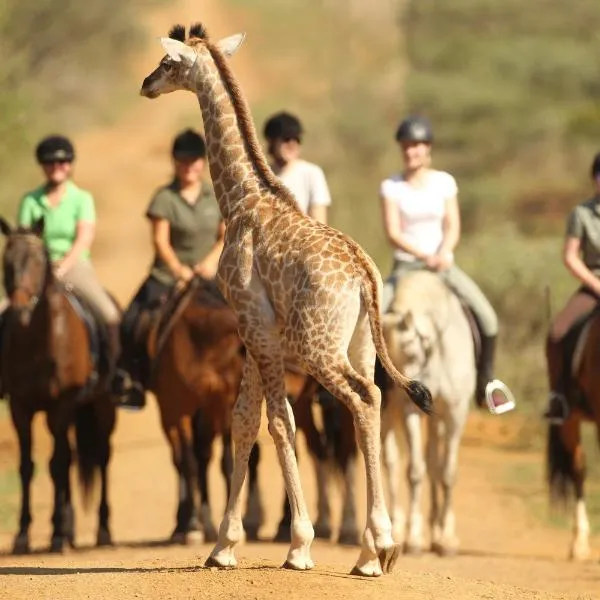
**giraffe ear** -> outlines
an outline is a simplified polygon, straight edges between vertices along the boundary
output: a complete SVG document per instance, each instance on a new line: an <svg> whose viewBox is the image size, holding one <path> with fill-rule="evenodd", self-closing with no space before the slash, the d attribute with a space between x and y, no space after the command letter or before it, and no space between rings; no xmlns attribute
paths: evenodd
<svg viewBox="0 0 600 600"><path fill-rule="evenodd" d="M175 61L178 62L184 61L192 64L197 60L197 55L194 49L180 41L167 37L161 37L160 41L165 51L170 58Z"/></svg>
<svg viewBox="0 0 600 600"><path fill-rule="evenodd" d="M220 40L216 45L217 47L225 56L230 57L237 51L243 42L246 36L246 33L239 33Z"/></svg>

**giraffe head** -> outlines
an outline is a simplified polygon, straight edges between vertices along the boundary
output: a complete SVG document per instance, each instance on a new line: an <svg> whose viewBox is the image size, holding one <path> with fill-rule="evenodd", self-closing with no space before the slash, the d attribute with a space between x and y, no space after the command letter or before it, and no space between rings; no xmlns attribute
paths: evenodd
<svg viewBox="0 0 600 600"><path fill-rule="evenodd" d="M180 90L196 91L197 84L196 80L197 74L195 68L197 64L211 59L211 47L206 30L202 24L191 25L187 41L185 34L185 27L181 25L174 25L167 36L159 39L166 53L155 70L144 79L140 92L142 96L153 99L160 95ZM211 46L217 49L224 55L230 57L235 53L242 43L245 37L245 33L240 33L225 38Z"/></svg>

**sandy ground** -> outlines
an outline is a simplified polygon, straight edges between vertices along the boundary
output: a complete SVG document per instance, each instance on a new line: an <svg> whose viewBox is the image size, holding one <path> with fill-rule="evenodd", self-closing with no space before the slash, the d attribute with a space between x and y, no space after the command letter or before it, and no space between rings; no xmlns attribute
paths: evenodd
<svg viewBox="0 0 600 600"><path fill-rule="evenodd" d="M9 555L13 531L0 532L0 599L152 598L303 598L308 597L373 599L387 597L414 599L600 598L600 566L595 562L575 564L565 561L569 532L547 528L529 512L517 485L507 487L501 474L507 460L518 461L527 458L492 446L488 432L498 428L492 417L472 416L462 449L455 507L462 544L459 556L443 559L427 553L419 557L402 557L392 575L371 581L348 576L359 550L317 541L313 546L314 570L303 574L278 569L286 556L286 546L267 542L242 545L239 549L240 568L229 572L201 568L211 546L170 546L165 543L174 525L177 485L167 446L160 430L156 408L153 401L142 414L120 413L110 478L114 548L94 550L95 515L77 511L77 549L59 557L44 553L50 534L51 489L47 469L50 444L41 417L37 418L35 455L38 469L34 485L34 519L31 536L36 553L24 558ZM95 260L100 275L122 302L127 302L144 274L150 259L148 232L142 216L152 190L169 177L168 149L173 133L185 125L199 124L200 116L193 96L181 93L151 102L140 98L122 118L111 127L87 134L78 143L80 160L77 166L78 181L95 192L101 219ZM240 30L237 14L223 14L215 0L205 0L198 15L195 1L183 0L174 8L148 16L153 35L164 35L172 22L204 19L217 35L224 36ZM282 481L272 443L263 427L264 455L260 476L267 503L267 521L261 533L266 540L275 532L283 496ZM16 440L7 420L0 420L0 473L16 469ZM260 91L259 79L253 77L249 54L240 53L234 65L248 94L255 99ZM161 56L159 44L133 64L132 94L137 94L141 81ZM224 486L215 463L211 469L215 519L222 513L225 500ZM314 517L314 478L301 443L301 476ZM364 521L365 493L363 479L359 479L359 523ZM16 515L18 497L4 499ZM340 512L335 502L334 517Z"/></svg>

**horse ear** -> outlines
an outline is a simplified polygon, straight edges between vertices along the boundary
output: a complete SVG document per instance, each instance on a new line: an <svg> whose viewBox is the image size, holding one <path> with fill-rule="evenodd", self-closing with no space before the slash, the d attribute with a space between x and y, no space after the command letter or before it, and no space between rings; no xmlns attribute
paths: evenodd
<svg viewBox="0 0 600 600"><path fill-rule="evenodd" d="M0 215L0 230L3 235L8 237L12 232L12 229L8 222L2 217Z"/></svg>
<svg viewBox="0 0 600 600"><path fill-rule="evenodd" d="M41 218L37 220L33 223L31 227L31 231L37 236L40 237L43 235L44 231L45 224L44 219L42 216Z"/></svg>

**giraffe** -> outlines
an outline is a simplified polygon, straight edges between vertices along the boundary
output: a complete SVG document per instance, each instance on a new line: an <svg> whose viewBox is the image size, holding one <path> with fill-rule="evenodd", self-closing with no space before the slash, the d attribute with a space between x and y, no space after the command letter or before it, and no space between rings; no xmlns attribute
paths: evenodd
<svg viewBox="0 0 600 600"><path fill-rule="evenodd" d="M292 512L291 544L283 567L300 570L314 567L310 549L314 533L301 486L294 448L295 425L284 387L284 362L291 359L351 409L360 447L365 460L367 483L367 519L359 555L351 574L376 577L391 571L401 551L392 539L390 518L385 504L380 466L380 389L373 383L376 353L393 381L426 413L432 412L431 394L425 386L400 374L391 363L383 338L379 314L382 279L373 261L355 241L338 231L301 214L290 191L272 173L262 152L249 108L227 60L245 40L244 32L212 43L203 24L193 24L186 39L185 26L175 25L161 42L166 53L155 70L145 78L139 94L151 99L179 90L187 90L197 95L205 129L209 167L219 206L227 227L216 283L239 319L239 331L247 352L238 398L233 410L232 434L236 450L230 495L215 546L205 564L224 568L237 566L234 548L243 538L241 493L247 472L249 454L259 431L263 396L266 402L269 431L275 444Z"/></svg>

